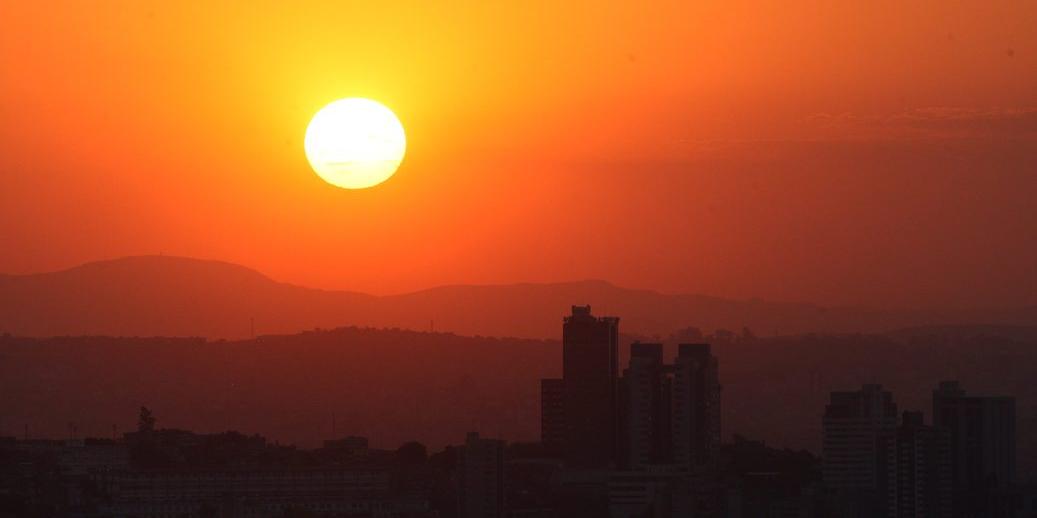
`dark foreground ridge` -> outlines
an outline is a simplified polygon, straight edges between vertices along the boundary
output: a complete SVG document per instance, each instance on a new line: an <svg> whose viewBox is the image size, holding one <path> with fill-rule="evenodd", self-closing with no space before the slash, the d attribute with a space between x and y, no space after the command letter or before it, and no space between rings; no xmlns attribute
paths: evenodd
<svg viewBox="0 0 1037 518"><path fill-rule="evenodd" d="M370 437L384 447L417 438L433 446L448 444L476 425L482 430L506 433L506 439L533 440L539 436L539 379L561 376L561 347L558 341L497 338L373 328L344 328L235 341L208 341L198 338L0 337L0 435L20 435L27 423L33 436L65 437L68 422L77 422L83 432L108 436L112 424L128 430L127 408L147 404L160 408L168 424L203 431L238 428L257 432L284 442L313 445L327 438L332 415L338 415L340 430ZM830 391L877 381L895 392L905 408L925 408L933 380L957 379L976 392L1016 394L1019 401L1020 450L1035 459L1031 438L1037 435L1037 390L1031 381L1037 377L1037 339L1031 328L975 328L924 328L890 334L808 335L765 338L720 331L706 335L692 328L665 338L665 359L676 357L676 342L708 341L723 364L724 429L779 445L818 451L820 442L815 420ZM631 341L650 338L620 335L619 362L625 367Z"/></svg>

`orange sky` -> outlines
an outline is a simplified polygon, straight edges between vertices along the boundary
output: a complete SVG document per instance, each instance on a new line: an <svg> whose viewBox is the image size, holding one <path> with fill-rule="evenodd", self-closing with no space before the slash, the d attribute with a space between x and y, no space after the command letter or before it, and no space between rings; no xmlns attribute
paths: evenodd
<svg viewBox="0 0 1037 518"><path fill-rule="evenodd" d="M387 294L445 284L604 278L626 286L730 296L881 306L1037 304L1037 2L717 2L608 6L597 3L469 3L306 2L260 7L255 2L86 3L3 2L0 11L0 272L48 271L96 259L155 253L221 259L254 267L282 281ZM335 98L367 96L392 107L408 130L408 154L396 177L371 190L345 191L326 184L310 171L301 147L304 130L312 113Z"/></svg>

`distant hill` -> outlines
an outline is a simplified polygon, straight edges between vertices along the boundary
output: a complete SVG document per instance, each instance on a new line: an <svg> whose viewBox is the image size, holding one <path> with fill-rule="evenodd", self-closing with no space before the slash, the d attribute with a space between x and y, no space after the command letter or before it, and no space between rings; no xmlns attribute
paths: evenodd
<svg viewBox="0 0 1037 518"><path fill-rule="evenodd" d="M1037 325L1037 307L982 311L886 311L857 308L828 308L806 304L727 299L701 295L677 295L618 287L604 281L476 286L446 286L401 295L375 296L362 293L313 289L277 282L251 269L229 263L163 256L142 256L90 263L64 271L27 275L0 275L0 332L29 336L91 335L136 336L201 336L213 338L242 338L250 336L253 321L257 334L291 333L309 329L351 325L452 331L460 334L546 338L558 337L560 320L571 304L593 304L595 313L619 315L624 333L664 336L691 325L708 330L723 328L739 331L747 326L760 336L814 332L875 332L913 326L972 324L1011 325Z"/></svg>

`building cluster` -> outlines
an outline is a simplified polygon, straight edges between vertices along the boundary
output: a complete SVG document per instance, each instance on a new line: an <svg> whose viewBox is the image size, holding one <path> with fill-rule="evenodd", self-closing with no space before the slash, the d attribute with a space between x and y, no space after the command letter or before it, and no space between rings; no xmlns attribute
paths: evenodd
<svg viewBox="0 0 1037 518"><path fill-rule="evenodd" d="M619 318L593 316L590 306L573 306L571 314L563 319L562 378L541 380L541 442L547 451L556 453L565 463L552 479L557 491L568 494L575 501L600 503L598 510L612 516L692 516L715 515L723 508L725 495L718 481L721 433L719 365L708 344L679 344L674 363L665 363L663 343L631 343L628 366L620 372Z"/></svg>
<svg viewBox="0 0 1037 518"><path fill-rule="evenodd" d="M891 393L876 385L866 385L859 391L833 392L822 418L823 440L819 479L789 477L787 473L738 469L739 446L721 447L719 363L707 344L679 344L672 364L665 363L662 343L631 343L628 368L618 375L618 318L593 316L588 306L574 306L563 324L562 378L541 380L541 441L548 450L559 452L565 467L554 476L556 485L599 491L596 496L607 504L609 516L822 516L887 518L912 517L949 518L1034 516L1035 498L1015 485L1015 398L968 396L957 382L941 382L932 395L932 424L926 424L922 412L899 413Z"/></svg>
<svg viewBox="0 0 1037 518"><path fill-rule="evenodd" d="M922 412L906 411L899 416L892 394L878 385L865 385L858 391L832 393L823 418L822 470L825 487L836 497L845 515L884 517L988 517L1015 516L1022 497L1015 485L1015 399L1010 397L969 396L957 382L941 382L932 393L932 424L925 424Z"/></svg>
<svg viewBox="0 0 1037 518"><path fill-rule="evenodd" d="M562 353L563 375L561 379L545 379L541 381L542 432L541 439L546 448L562 452L567 466L577 468L646 469L656 467L686 471L707 469L717 462L721 435L720 422L720 389L717 358L712 355L708 344L680 344L674 364L664 364L662 343L631 343L629 365L620 376L618 318L592 316L590 306L573 306L571 315L564 319Z"/></svg>
<svg viewBox="0 0 1037 518"><path fill-rule="evenodd" d="M244 436L235 432L202 435L186 431L166 429L129 433L118 439L24 440L6 439L0 446L0 457L11 463L0 463L0 516L67 516L168 517L236 516L259 517L305 516L438 517L432 506L435 470L401 464L395 452L369 449L366 439L354 437L327 442L322 449L304 450L268 444L261 436Z"/></svg>

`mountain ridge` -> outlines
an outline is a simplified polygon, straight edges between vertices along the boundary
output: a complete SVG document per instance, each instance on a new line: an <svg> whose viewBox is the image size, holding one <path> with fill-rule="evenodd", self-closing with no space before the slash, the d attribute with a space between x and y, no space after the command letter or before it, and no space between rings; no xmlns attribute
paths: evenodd
<svg viewBox="0 0 1037 518"><path fill-rule="evenodd" d="M313 328L330 328L350 325L413 329L434 329L470 335L557 338L562 318L572 304L592 304L596 313L620 316L626 333L664 336L686 327L741 330L744 326L763 336L812 332L881 332L900 328L939 325L1037 325L1037 307L984 310L886 310L852 307L823 307L815 304L732 299L700 294L670 294L648 289L626 288L601 279L545 283L530 282L484 285L445 285L394 295L374 295L361 292L313 288L277 281L255 269L224 261L153 255L94 261L60 271L19 275L0 274L0 332L31 336L94 334L118 336L203 336L209 338L242 338L257 333L290 333Z"/></svg>

